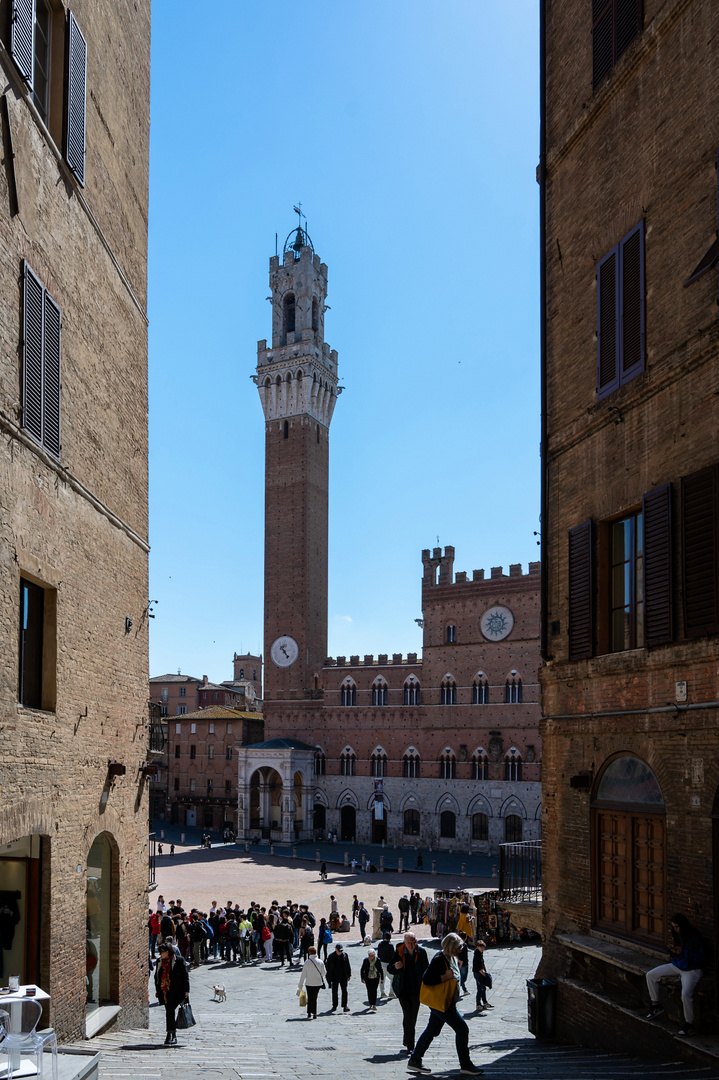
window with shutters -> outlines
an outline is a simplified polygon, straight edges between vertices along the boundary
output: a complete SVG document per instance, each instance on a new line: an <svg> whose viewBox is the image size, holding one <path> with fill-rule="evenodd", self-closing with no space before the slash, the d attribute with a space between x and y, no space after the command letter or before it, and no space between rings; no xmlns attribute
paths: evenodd
<svg viewBox="0 0 719 1080"><path fill-rule="evenodd" d="M600 776L591 810L592 832L593 919L596 927L605 931L657 944L664 943L666 910L665 891L665 805L658 781L646 763L630 755L620 755L609 762Z"/></svg>
<svg viewBox="0 0 719 1080"><path fill-rule="evenodd" d="M644 645L644 617L643 516L640 511L609 524L609 651L614 652L633 649Z"/></svg>
<svg viewBox="0 0 719 1080"><path fill-rule="evenodd" d="M683 610L686 637L696 637L719 633L719 465L715 464L682 478L681 483Z"/></svg>
<svg viewBox="0 0 719 1080"><path fill-rule="evenodd" d="M643 0L592 0L593 79L593 88L596 89L616 64L618 60L641 30L643 18Z"/></svg>
<svg viewBox="0 0 719 1080"><path fill-rule="evenodd" d="M597 265L597 395L600 400L631 380L644 370L645 356L645 278L644 255L644 222L640 221Z"/></svg>
<svg viewBox="0 0 719 1080"><path fill-rule="evenodd" d="M22 393L23 425L26 431L54 457L60 458L61 330L61 318L60 309L25 261L23 267L23 292Z"/></svg>
<svg viewBox="0 0 719 1080"><path fill-rule="evenodd" d="M86 95L87 44L73 13L69 11L66 18L62 5L51 0L11 0L10 52L19 71L26 83L34 105L55 143L62 146L65 159L81 185L85 185Z"/></svg>
<svg viewBox="0 0 719 1080"><path fill-rule="evenodd" d="M568 574L568 645L569 659L573 661L593 656L594 630L594 570L593 535L592 522L588 521L569 531Z"/></svg>
<svg viewBox="0 0 719 1080"><path fill-rule="evenodd" d="M18 703L28 708L54 711L56 703L56 591L21 576L20 584L19 668Z"/></svg>

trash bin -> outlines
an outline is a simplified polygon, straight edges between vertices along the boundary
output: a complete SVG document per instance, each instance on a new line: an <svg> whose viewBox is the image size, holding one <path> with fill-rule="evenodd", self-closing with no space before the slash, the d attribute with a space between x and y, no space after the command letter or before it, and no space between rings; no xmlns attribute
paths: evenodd
<svg viewBox="0 0 719 1080"><path fill-rule="evenodd" d="M527 981L528 1003L528 1030L538 1038L545 1038L554 1036L555 1031L556 1001L557 986L555 980L539 979L531 979Z"/></svg>

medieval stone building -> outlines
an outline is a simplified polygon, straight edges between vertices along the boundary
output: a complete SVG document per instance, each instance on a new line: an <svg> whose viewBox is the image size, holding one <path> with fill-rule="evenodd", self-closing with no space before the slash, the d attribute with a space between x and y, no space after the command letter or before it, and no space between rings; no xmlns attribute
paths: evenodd
<svg viewBox="0 0 719 1080"><path fill-rule="evenodd" d="M544 0L543 9L543 152L539 176L542 185L544 396L543 467L543 724L544 958L540 972L559 977L558 1030L560 1037L604 1045L609 1031L613 1047L674 1056L678 1025L646 1023L646 969L664 961L669 919L679 910L716 942L719 833L719 668L716 663L719 628L719 324L717 320L717 146L719 142L719 7L697 0ZM698 993L700 1025L712 1019L706 978ZM663 998L671 1017L682 1018L668 987Z"/></svg>
<svg viewBox="0 0 719 1080"><path fill-rule="evenodd" d="M329 429L338 396L337 355L323 340L328 267L315 254L308 234L300 227L289 236L282 256L269 259L273 315L271 346L259 341L256 380L266 419L264 743L239 749L239 837L306 838L328 829L346 840L494 853L501 841L536 838L540 829L539 667L539 565L532 562L526 575L519 564L503 569L454 574L454 548L422 552L423 655L327 657L327 574Z"/></svg>
<svg viewBox="0 0 719 1080"><path fill-rule="evenodd" d="M148 744L147 669L147 329L146 306L150 34L150 0L105 5L79 0L70 8L61 0L0 2L0 112L3 166L0 172L0 507L0 792L0 903L5 908L1 968L50 993L48 1021L65 1040L94 1033L119 1015L128 1028L147 1023L147 947L148 831L146 753Z"/></svg>

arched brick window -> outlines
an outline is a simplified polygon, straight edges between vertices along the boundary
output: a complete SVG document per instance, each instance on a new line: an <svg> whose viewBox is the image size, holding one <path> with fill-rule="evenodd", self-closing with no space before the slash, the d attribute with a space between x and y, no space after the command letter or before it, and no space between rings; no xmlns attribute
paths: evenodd
<svg viewBox="0 0 719 1080"><path fill-rule="evenodd" d="M442 680L441 689L441 705L452 705L457 703L457 690L455 681L453 677L448 675Z"/></svg>
<svg viewBox="0 0 719 1080"><path fill-rule="evenodd" d="M479 812L472 815L471 825L472 829L472 840L479 841L488 841L489 819L487 814Z"/></svg>
<svg viewBox="0 0 719 1080"><path fill-rule="evenodd" d="M403 776L406 778L418 778L420 775L420 755L415 751L408 751L403 757Z"/></svg>
<svg viewBox="0 0 719 1080"><path fill-rule="evenodd" d="M380 677L374 681L372 688L372 705L377 706L382 706L387 705L387 697L388 689L386 681Z"/></svg>
<svg viewBox="0 0 719 1080"><path fill-rule="evenodd" d="M523 819L518 815L509 814L505 819L505 842L510 843L518 843L522 841L523 831Z"/></svg>
<svg viewBox="0 0 719 1080"><path fill-rule="evenodd" d="M505 703L522 703L523 698L522 693L522 680L517 675L515 671L507 680L505 684Z"/></svg>
<svg viewBox="0 0 719 1080"><path fill-rule="evenodd" d="M340 775L345 776L354 776L356 773L356 756L351 749L347 749L340 755Z"/></svg>
<svg viewBox="0 0 719 1080"><path fill-rule="evenodd" d="M410 808L404 811L403 820L403 833L406 835L418 836L420 833L420 815L419 810Z"/></svg>
<svg viewBox="0 0 719 1080"><path fill-rule="evenodd" d="M357 689L353 680L348 678L343 682L341 689L341 706L353 706L357 704Z"/></svg>
<svg viewBox="0 0 719 1080"><path fill-rule="evenodd" d="M387 776L387 754L382 750L378 750L373 753L371 757L371 775L376 778Z"/></svg>
<svg viewBox="0 0 719 1080"><path fill-rule="evenodd" d="M482 671L478 672L473 681L472 698L472 704L489 704L489 684L486 676Z"/></svg>
<svg viewBox="0 0 719 1080"><path fill-rule="evenodd" d="M456 758L453 752L448 747L440 757L439 766L439 775L441 779L456 779Z"/></svg>
<svg viewBox="0 0 719 1080"><path fill-rule="evenodd" d="M475 752L472 759L472 776L473 780L489 780L489 759L487 754L481 746Z"/></svg>
<svg viewBox="0 0 719 1080"><path fill-rule="evenodd" d="M505 757L505 780L510 781L521 781L522 777L522 760L521 756L516 748L512 747Z"/></svg>
<svg viewBox="0 0 719 1080"><path fill-rule="evenodd" d="M318 776L326 774L326 756L322 750L318 749L315 753L314 760L314 773Z"/></svg>
<svg viewBox="0 0 719 1080"><path fill-rule="evenodd" d="M420 684L414 675L410 675L404 684L404 695L403 700L405 705L419 705L421 702L421 691Z"/></svg>

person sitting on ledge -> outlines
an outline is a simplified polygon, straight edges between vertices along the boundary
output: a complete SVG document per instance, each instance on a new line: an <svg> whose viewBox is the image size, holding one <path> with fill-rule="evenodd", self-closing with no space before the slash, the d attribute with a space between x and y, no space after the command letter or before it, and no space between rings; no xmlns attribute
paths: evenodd
<svg viewBox="0 0 719 1080"><path fill-rule="evenodd" d="M702 976L705 957L704 943L700 933L682 913L674 914L670 923L672 942L668 947L672 962L655 967L646 973L646 977L651 1003L647 1019L652 1019L663 1011L663 1006L659 1003L658 994L659 980L664 977L680 977L682 987L681 996L685 1023L678 1033L679 1036L689 1036L695 1033L693 996L696 987Z"/></svg>

